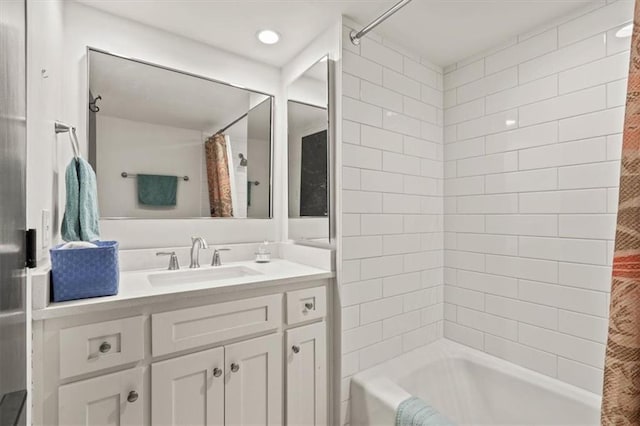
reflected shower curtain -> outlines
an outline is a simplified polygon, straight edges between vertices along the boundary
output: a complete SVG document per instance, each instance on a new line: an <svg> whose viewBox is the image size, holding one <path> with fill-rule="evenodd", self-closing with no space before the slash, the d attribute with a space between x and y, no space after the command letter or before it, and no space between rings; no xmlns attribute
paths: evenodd
<svg viewBox="0 0 640 426"><path fill-rule="evenodd" d="M636 0L624 128L616 237L612 279L609 329L605 365L601 421L602 425L640 425L640 40L639 35L640 11Z"/></svg>
<svg viewBox="0 0 640 426"><path fill-rule="evenodd" d="M208 183L210 211L211 217L233 217L232 194L230 177L229 160L227 153L226 139L224 135L219 134L215 134L205 142L206 163Z"/></svg>

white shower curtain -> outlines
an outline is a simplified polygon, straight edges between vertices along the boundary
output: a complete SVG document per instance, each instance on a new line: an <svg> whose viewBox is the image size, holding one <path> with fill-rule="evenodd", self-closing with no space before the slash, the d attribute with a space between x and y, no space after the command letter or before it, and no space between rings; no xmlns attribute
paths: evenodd
<svg viewBox="0 0 640 426"><path fill-rule="evenodd" d="M229 135L225 135L227 153L227 157L229 160L229 174L231 191L232 205L234 216L235 217L240 210L238 204L238 196L235 172L236 167L234 163L235 161L231 147L231 141Z"/></svg>

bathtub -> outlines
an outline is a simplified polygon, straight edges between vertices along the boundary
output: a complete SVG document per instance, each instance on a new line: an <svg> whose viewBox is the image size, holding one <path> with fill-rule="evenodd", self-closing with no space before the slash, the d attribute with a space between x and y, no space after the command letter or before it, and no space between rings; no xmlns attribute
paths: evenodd
<svg viewBox="0 0 640 426"><path fill-rule="evenodd" d="M400 402L411 396L420 397L457 425L599 425L600 397L594 394L459 344L443 339L357 374L351 382L351 424L360 426L377 425L391 426L395 424L395 412Z"/></svg>

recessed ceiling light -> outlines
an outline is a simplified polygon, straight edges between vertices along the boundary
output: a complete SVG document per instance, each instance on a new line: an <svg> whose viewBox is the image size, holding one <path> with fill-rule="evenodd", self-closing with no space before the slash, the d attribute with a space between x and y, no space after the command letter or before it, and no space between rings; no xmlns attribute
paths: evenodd
<svg viewBox="0 0 640 426"><path fill-rule="evenodd" d="M275 44L279 41L280 37L280 35L276 32L272 30L262 30L257 33L257 38L263 43L269 45Z"/></svg>
<svg viewBox="0 0 640 426"><path fill-rule="evenodd" d="M516 120L511 119L507 119L505 122L506 126L510 127L511 126L515 125L516 124Z"/></svg>
<svg viewBox="0 0 640 426"><path fill-rule="evenodd" d="M633 31L633 22L622 27L616 32L615 36L618 38L624 38L629 37L632 35Z"/></svg>

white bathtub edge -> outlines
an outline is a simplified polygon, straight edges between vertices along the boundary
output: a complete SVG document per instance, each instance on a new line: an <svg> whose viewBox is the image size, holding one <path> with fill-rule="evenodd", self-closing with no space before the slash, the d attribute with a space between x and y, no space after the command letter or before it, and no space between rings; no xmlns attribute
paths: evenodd
<svg viewBox="0 0 640 426"><path fill-rule="evenodd" d="M399 379L418 370L427 363L442 359L461 358L498 370L507 375L522 378L548 391L560 393L566 397L599 410L601 401L600 396L578 387L499 358L446 339L441 339L428 345L415 349L400 356L358 373L351 379L351 422L352 426L371 425L394 425L396 409L402 401L412 396L397 383Z"/></svg>

